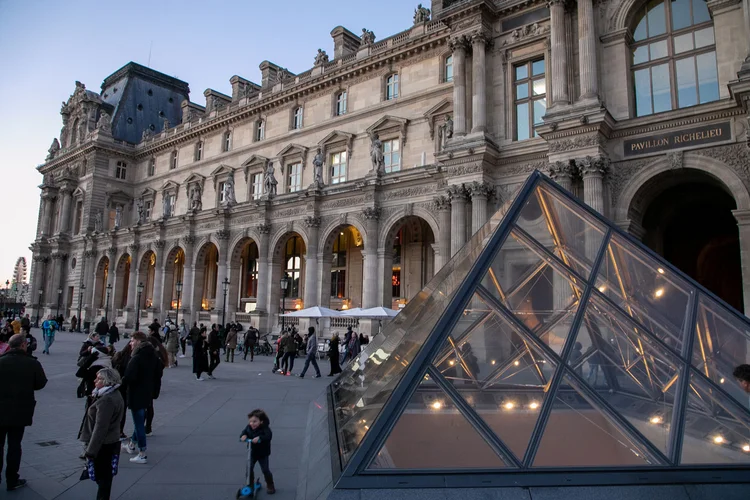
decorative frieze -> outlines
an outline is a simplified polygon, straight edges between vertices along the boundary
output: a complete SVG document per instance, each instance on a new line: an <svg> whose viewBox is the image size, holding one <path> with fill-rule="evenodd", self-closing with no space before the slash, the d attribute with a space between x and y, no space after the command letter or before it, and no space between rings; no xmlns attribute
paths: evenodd
<svg viewBox="0 0 750 500"><path fill-rule="evenodd" d="M367 207L363 209L362 214L365 220L379 220L381 213L381 209L378 207Z"/></svg>
<svg viewBox="0 0 750 500"><path fill-rule="evenodd" d="M746 184L750 184L750 149L744 144L737 144L730 145L694 151L697 155L716 159L726 164L740 176Z"/></svg>
<svg viewBox="0 0 750 500"><path fill-rule="evenodd" d="M154 246L158 249L163 249L166 245L166 240L159 239L153 242Z"/></svg>
<svg viewBox="0 0 750 500"><path fill-rule="evenodd" d="M595 134L581 135L569 138L558 140L554 140L549 143L549 153L557 153L584 148L597 146L604 147L607 141L598 133L593 133Z"/></svg>
<svg viewBox="0 0 750 500"><path fill-rule="evenodd" d="M433 202L436 210L439 211L448 211L451 209L451 205L450 198L446 196L439 196L434 198Z"/></svg>
<svg viewBox="0 0 750 500"><path fill-rule="evenodd" d="M216 231L215 235L218 240L228 240L230 236L230 231L225 229L221 229L221 230Z"/></svg>
<svg viewBox="0 0 750 500"><path fill-rule="evenodd" d="M471 164L448 166L443 169L447 177L455 177L478 173L483 172L483 168L481 164L477 163L475 164Z"/></svg>
<svg viewBox="0 0 750 500"><path fill-rule="evenodd" d="M271 232L272 225L267 223L262 223L257 226L258 233L263 235L267 235Z"/></svg>
<svg viewBox="0 0 750 500"><path fill-rule="evenodd" d="M309 216L304 219L304 221L305 225L309 228L319 228L321 225L321 217L317 216Z"/></svg>
<svg viewBox="0 0 750 500"><path fill-rule="evenodd" d="M345 198L327 201L320 204L320 209L322 210L339 208L346 207L351 207L357 205L363 204L366 200L364 196L358 196L360 197Z"/></svg>
<svg viewBox="0 0 750 500"><path fill-rule="evenodd" d="M424 185L422 186L418 186L388 191L382 195L382 200L388 200L404 198L410 198L422 196L427 194L431 194L435 192L435 185Z"/></svg>

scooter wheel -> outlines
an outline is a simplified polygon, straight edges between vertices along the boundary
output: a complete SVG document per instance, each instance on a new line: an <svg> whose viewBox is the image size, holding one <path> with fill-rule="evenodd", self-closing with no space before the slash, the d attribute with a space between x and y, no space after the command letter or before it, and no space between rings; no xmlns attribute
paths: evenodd
<svg viewBox="0 0 750 500"><path fill-rule="evenodd" d="M246 486L238 490L236 498L239 500L249 499L253 498L253 490L250 486Z"/></svg>

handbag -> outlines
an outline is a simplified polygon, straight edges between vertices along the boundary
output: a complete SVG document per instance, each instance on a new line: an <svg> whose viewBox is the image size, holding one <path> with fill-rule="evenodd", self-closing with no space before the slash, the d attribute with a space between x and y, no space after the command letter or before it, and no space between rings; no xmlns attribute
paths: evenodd
<svg viewBox="0 0 750 500"><path fill-rule="evenodd" d="M82 378L81 381L77 388L76 393L78 399L82 398L86 396L86 393L85 382Z"/></svg>

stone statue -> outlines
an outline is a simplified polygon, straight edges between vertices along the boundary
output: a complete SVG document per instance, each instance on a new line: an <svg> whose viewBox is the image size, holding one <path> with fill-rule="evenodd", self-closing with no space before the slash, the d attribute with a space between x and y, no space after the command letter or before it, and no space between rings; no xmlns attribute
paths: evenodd
<svg viewBox="0 0 750 500"><path fill-rule="evenodd" d="M445 137L448 138L452 138L453 132L454 123L452 119L451 115L447 115L445 123Z"/></svg>
<svg viewBox="0 0 750 500"><path fill-rule="evenodd" d="M272 162L269 162L266 169L264 177L264 184L265 194L270 197L276 196L277 192L277 180L275 179L274 170Z"/></svg>
<svg viewBox="0 0 750 500"><path fill-rule="evenodd" d="M430 9L423 7L422 4L418 4L418 6L414 13L414 24L427 23L430 19L431 13Z"/></svg>
<svg viewBox="0 0 750 500"><path fill-rule="evenodd" d="M315 66L319 66L329 62L329 58L326 52L319 48L317 54L315 58L314 63Z"/></svg>
<svg viewBox="0 0 750 500"><path fill-rule="evenodd" d="M136 206L138 217L136 224L139 225L143 223L144 221L145 216L145 212L143 200L139 198L139 199L136 200Z"/></svg>
<svg viewBox="0 0 750 500"><path fill-rule="evenodd" d="M163 218L169 218L171 215L171 208L170 199L168 194L164 193L162 197L163 199Z"/></svg>
<svg viewBox="0 0 750 500"><path fill-rule="evenodd" d="M144 141L151 138L152 135L152 131L149 129L151 128L145 128L142 133L142 141Z"/></svg>
<svg viewBox="0 0 750 500"><path fill-rule="evenodd" d="M60 150L61 149L60 144L57 138L54 138L50 147L48 150L48 155L45 160L49 160L53 159Z"/></svg>
<svg viewBox="0 0 750 500"><path fill-rule="evenodd" d="M373 166L373 171L378 175L385 173L384 159L383 150L383 144L380 140L378 134L376 133L371 135L371 159Z"/></svg>
<svg viewBox="0 0 750 500"><path fill-rule="evenodd" d="M324 187L323 174L324 156L322 152L322 148L318 147L317 152L313 160L314 172L314 186L317 188Z"/></svg>
<svg viewBox="0 0 750 500"><path fill-rule="evenodd" d="M290 77L289 73L286 69L282 68L277 71L276 78L276 83L284 83L282 82Z"/></svg>
<svg viewBox="0 0 750 500"><path fill-rule="evenodd" d="M114 227L115 229L120 227L122 222L122 206L118 205L116 208L115 212L115 216Z"/></svg>
<svg viewBox="0 0 750 500"><path fill-rule="evenodd" d="M191 190L190 197L190 209L195 212L202 210L202 192L200 186L195 185Z"/></svg>
<svg viewBox="0 0 750 500"><path fill-rule="evenodd" d="M100 211L96 213L94 221L94 231L97 232L101 232L102 230L102 214Z"/></svg>
<svg viewBox="0 0 750 500"><path fill-rule="evenodd" d="M361 46L367 46L372 45L375 41L375 35L373 32L363 28L361 38Z"/></svg>
<svg viewBox="0 0 750 500"><path fill-rule="evenodd" d="M234 175L231 173L225 182L224 187L224 205L232 205L236 203L234 185Z"/></svg>
<svg viewBox="0 0 750 500"><path fill-rule="evenodd" d="M102 110L100 117L97 123L97 129L104 131L111 131L111 117L106 111Z"/></svg>
<svg viewBox="0 0 750 500"><path fill-rule="evenodd" d="M164 119L163 117L163 131L165 131L169 129L170 128L170 124L169 119L165 117Z"/></svg>

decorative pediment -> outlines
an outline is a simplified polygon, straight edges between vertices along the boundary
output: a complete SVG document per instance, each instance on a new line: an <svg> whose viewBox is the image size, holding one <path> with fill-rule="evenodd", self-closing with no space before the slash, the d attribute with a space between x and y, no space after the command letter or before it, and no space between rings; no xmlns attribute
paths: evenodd
<svg viewBox="0 0 750 500"><path fill-rule="evenodd" d="M282 164L283 165L286 158L293 157L293 158L300 157L303 168L305 167L308 150L309 149L301 145L293 144L289 144L280 151L277 156Z"/></svg>
<svg viewBox="0 0 750 500"><path fill-rule="evenodd" d="M155 198L156 194L155 190L151 188L146 188L141 192L140 197L142 199L151 199Z"/></svg>
<svg viewBox="0 0 750 500"><path fill-rule="evenodd" d="M407 129L409 120L405 118L397 117L390 115L385 115L367 129L368 136L376 133L380 135L388 133L397 133L400 135L402 144L405 144L407 139Z"/></svg>
<svg viewBox="0 0 750 500"><path fill-rule="evenodd" d="M235 170L234 168L224 164L222 164L214 170L211 174L213 180L214 188L216 188L218 182L224 180L230 176L234 176Z"/></svg>
<svg viewBox="0 0 750 500"><path fill-rule="evenodd" d="M445 98L439 102L434 106L424 113L424 117L428 120L430 136L431 139L434 139L435 128L435 124L441 120L445 121L445 116L453 113L453 106L451 100Z"/></svg>
<svg viewBox="0 0 750 500"><path fill-rule="evenodd" d="M106 205L108 208L114 206L121 205L125 205L131 202L132 200L131 196L124 192L120 190L114 190L116 191L107 192L105 196L106 201Z"/></svg>
<svg viewBox="0 0 750 500"><path fill-rule="evenodd" d="M171 180L169 180L162 186L161 191L164 192L170 191L174 191L176 192L179 188L179 184Z"/></svg>
<svg viewBox="0 0 750 500"><path fill-rule="evenodd" d="M250 172L256 170L265 171L267 167L269 160L268 158L258 155L253 155L245 161L242 165L244 170L245 182L248 182Z"/></svg>
<svg viewBox="0 0 750 500"><path fill-rule="evenodd" d="M205 177L202 175L196 173L192 173L183 183L187 194L189 195L190 191L193 186L198 186L202 192L204 187L205 181Z"/></svg>
<svg viewBox="0 0 750 500"><path fill-rule="evenodd" d="M355 135L350 133L334 130L325 137L318 143L325 156L327 152L331 147L343 145L349 153L351 151L353 146Z"/></svg>
<svg viewBox="0 0 750 500"><path fill-rule="evenodd" d="M84 198L85 196L85 191L79 186L73 191L72 196L74 199L77 198Z"/></svg>

